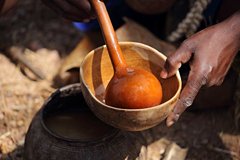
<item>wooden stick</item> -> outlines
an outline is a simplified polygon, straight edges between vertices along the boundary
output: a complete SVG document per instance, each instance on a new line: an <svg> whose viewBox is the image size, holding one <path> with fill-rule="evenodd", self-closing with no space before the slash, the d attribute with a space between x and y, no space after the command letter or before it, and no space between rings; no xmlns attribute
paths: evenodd
<svg viewBox="0 0 240 160"><path fill-rule="evenodd" d="M93 7L95 10L99 24L100 24L101 30L106 43L107 47L113 66L114 70L115 70L115 74L120 75L118 76L126 74L127 66L126 62L124 58L119 44L118 45L118 40L116 34L109 16L105 5L103 1L99 0L91 0L91 3Z"/></svg>

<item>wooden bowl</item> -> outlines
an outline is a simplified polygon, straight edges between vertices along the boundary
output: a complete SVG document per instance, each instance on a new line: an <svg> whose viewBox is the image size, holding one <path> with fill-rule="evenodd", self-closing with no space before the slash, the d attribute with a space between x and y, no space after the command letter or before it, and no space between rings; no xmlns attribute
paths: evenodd
<svg viewBox="0 0 240 160"><path fill-rule="evenodd" d="M163 99L161 104L150 108L140 109L123 109L110 106L104 103L104 96L105 90L109 82L113 75L113 70L109 55L107 49L105 45L98 48L90 52L84 59L80 67L80 78L83 95L89 107L97 117L106 123L120 129L130 131L139 131L147 129L157 125L165 119L173 108L180 94L181 88L182 87L181 78L179 72L174 76L165 80L160 78L159 74L165 62L166 58L163 54L149 46L140 43L132 42L120 42L120 46L123 52L125 58L128 65L137 68L141 68L151 72L159 79L162 85L163 91Z"/></svg>

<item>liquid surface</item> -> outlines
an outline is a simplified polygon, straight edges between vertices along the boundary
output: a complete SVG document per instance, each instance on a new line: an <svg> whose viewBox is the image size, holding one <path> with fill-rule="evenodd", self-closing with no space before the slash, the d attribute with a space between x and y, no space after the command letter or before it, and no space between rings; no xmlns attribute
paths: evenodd
<svg viewBox="0 0 240 160"><path fill-rule="evenodd" d="M79 111L75 112L71 111L60 111L55 113L50 116L46 117L45 122L46 126L54 133L62 137L70 139L87 140L95 140L103 137L107 134L113 129L109 126L104 123L94 116L91 112L87 111Z"/></svg>

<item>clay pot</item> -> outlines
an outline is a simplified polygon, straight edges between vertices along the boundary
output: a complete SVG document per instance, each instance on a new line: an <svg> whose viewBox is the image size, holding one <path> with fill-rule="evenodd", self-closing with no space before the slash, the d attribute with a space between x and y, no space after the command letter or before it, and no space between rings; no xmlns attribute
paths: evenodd
<svg viewBox="0 0 240 160"><path fill-rule="evenodd" d="M26 136L24 150L24 159L29 160L87 160L105 160L109 159L114 160L124 160L128 157L130 159L134 159L138 156L140 149L138 148L142 145L137 145L138 141L129 133L118 130L104 123L95 117L88 108L82 95L80 84L73 84L60 89L53 93L33 119ZM76 119L70 119L74 116L69 116L69 113L74 113ZM56 115L60 115L59 113L63 114L56 119Z"/></svg>
<svg viewBox="0 0 240 160"><path fill-rule="evenodd" d="M106 46L102 46L90 52L84 59L81 65L80 70L80 79L82 83L82 89L83 95L88 105L95 115L100 119L106 123L120 129L130 131L139 131L147 129L157 125L164 120L173 108L180 94L181 86L182 86L179 72L174 76L165 80L161 79L159 76L160 71L164 64L166 57L162 54L149 46L140 43L132 42L121 42L119 43L128 66L144 69L154 74L158 78L162 85L163 93L163 99L161 104L150 108L140 109L125 109L117 108L104 104L105 89L113 75L113 70Z"/></svg>

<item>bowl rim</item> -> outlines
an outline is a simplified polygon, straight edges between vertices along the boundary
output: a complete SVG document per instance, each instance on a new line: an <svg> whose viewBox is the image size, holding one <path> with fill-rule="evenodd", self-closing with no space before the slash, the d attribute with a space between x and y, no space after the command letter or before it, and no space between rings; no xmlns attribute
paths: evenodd
<svg viewBox="0 0 240 160"><path fill-rule="evenodd" d="M174 99L178 99L178 97L180 94L182 87L182 83L180 74L178 69L175 75L177 79L178 83L178 88L175 94L170 99L165 102L155 106L146 108L136 109L131 109L119 108L108 105L102 102L98 99L95 96L91 91L85 81L83 77L83 72L82 67L87 59L92 55L98 50L102 48L106 48L106 45L102 45L90 51L84 58L81 63L80 68L80 77L81 81L80 83L84 85L87 89L93 98L95 100L99 103L106 107L110 109L121 111L133 112L140 111L153 110L157 108L161 108L167 105L170 105ZM123 45L132 45L139 46L143 48L146 48L150 50L155 54L156 54L161 57L165 62L167 58L164 54L150 46L139 42L127 41L123 41L125 42L119 42L120 46Z"/></svg>

